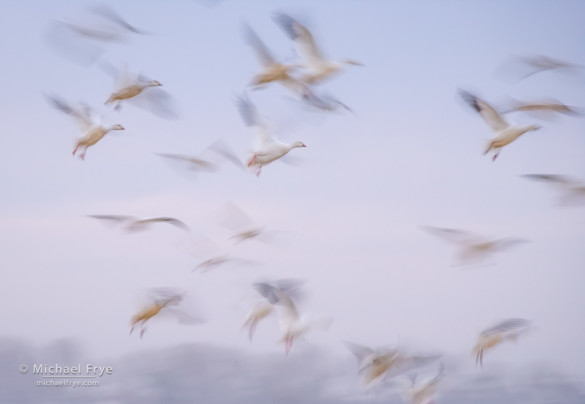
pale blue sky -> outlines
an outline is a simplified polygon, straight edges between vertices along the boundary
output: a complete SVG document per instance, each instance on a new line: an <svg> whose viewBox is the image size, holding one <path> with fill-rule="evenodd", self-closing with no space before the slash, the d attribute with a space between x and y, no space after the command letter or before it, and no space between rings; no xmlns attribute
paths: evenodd
<svg viewBox="0 0 585 404"><path fill-rule="evenodd" d="M479 332L493 321L513 316L533 320L534 330L516 343L491 351L485 361L506 364L549 363L585 381L585 298L581 288L585 283L585 207L557 208L554 189L519 177L528 173L561 173L585 180L585 119L562 116L553 121L540 121L521 113L509 118L520 123L541 122L543 130L527 134L503 150L495 164L482 153L491 130L456 96L460 87L476 93L489 102L550 96L570 105L585 106L585 71L571 76L547 71L517 83L502 80L493 73L513 55L539 54L585 64L583 49L585 3L581 1L223 1L213 8L188 0L106 2L135 26L152 33L107 48L102 58L112 63L124 63L161 82L180 104L181 120L167 121L127 104L119 113L102 106L114 87L111 78L95 67L83 67L55 52L44 39L52 20L76 20L93 1L3 1L0 15L3 89L3 135L0 140L2 182L0 250L6 279L0 287L2 334L42 344L64 337L77 339L97 355L118 355L144 348L172 346L184 342L210 343L253 352L279 352L277 323L260 326L252 345L239 330L254 294L249 284L260 278L304 278L311 293L306 309L335 318L330 331L309 336L310 342L341 355L349 355L340 341L347 339L372 346L397 343L454 356L470 372L477 371L469 354ZM298 112L279 85L248 93L260 111L281 129L284 141L301 140L309 147L290 152L300 160L296 167L276 162L264 168L259 179L228 166L215 173L189 178L153 154L158 152L196 154L220 137L244 157L251 137L234 104L260 66L241 36L241 23L248 22L277 57L293 60L293 45L270 17L277 11L285 11L306 24L331 59L353 58L362 62L322 86L352 108L355 113L310 118ZM255 243L237 247L236 253L265 263L255 268L222 269L203 275L189 273L198 260L181 251L188 241L175 229L161 226L148 233L124 235L84 216L90 214L127 214L137 216L175 216L206 236L225 242L229 234L216 220L226 202L233 201L258 223L293 234L292 241L280 249ZM141 289L165 285L189 288L192 305L208 319L206 324L191 328L167 322L153 323L143 340L128 337L128 321L139 306ZM420 230L421 225L460 228L487 235L523 237L532 242L495 256L494 265L468 270L453 267L455 248ZM110 135L88 150L85 162L70 156L78 130L69 117L50 107L43 96L52 92L72 101L84 100L104 112L108 122L124 124L126 132Z"/></svg>

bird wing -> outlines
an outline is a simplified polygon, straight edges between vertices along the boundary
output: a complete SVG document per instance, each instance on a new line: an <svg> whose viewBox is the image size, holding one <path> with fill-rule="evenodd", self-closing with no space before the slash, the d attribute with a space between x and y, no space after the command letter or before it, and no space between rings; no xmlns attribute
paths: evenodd
<svg viewBox="0 0 585 404"><path fill-rule="evenodd" d="M274 15L274 19L280 26L284 32L288 35L290 39L294 41L297 51L305 64L310 67L314 67L322 65L325 60L320 50L315 43L313 36L307 28L288 15L283 13L278 13Z"/></svg>
<svg viewBox="0 0 585 404"><path fill-rule="evenodd" d="M240 169L245 169L244 163L237 156L230 147L220 140L218 140L210 145L209 149L230 162Z"/></svg>
<svg viewBox="0 0 585 404"><path fill-rule="evenodd" d="M138 34L146 34L142 31L129 24L125 19L112 9L102 4L93 7L92 10L95 14L100 16L114 23L118 26L128 31Z"/></svg>
<svg viewBox="0 0 585 404"><path fill-rule="evenodd" d="M249 25L245 24L243 28L244 33L244 37L246 41L254 50L262 65L267 67L275 63L275 59L266 46L253 29Z"/></svg>
<svg viewBox="0 0 585 404"><path fill-rule="evenodd" d="M243 120L247 126L255 128L253 143L254 148L262 148L274 142L274 140L268 131L268 129L265 123L261 118L256 108L245 94L241 97L238 97L237 102L238 108Z"/></svg>
<svg viewBox="0 0 585 404"><path fill-rule="evenodd" d="M111 223L120 224L126 222L134 221L136 218L131 216L121 215L88 215L88 217L91 217L96 219L108 221Z"/></svg>
<svg viewBox="0 0 585 404"><path fill-rule="evenodd" d="M87 104L81 103L77 106L72 105L63 99L53 95L46 95L49 102L54 108L58 109L64 113L71 116L77 120L78 124L83 131L87 131L94 125L97 120L95 113Z"/></svg>
<svg viewBox="0 0 585 404"><path fill-rule="evenodd" d="M526 178L535 180L542 181L555 185L561 186L564 188L576 186L580 186L580 183L566 176L554 174L527 174L522 176Z"/></svg>
<svg viewBox="0 0 585 404"><path fill-rule="evenodd" d="M499 113L490 105L484 101L468 92L461 90L460 94L464 101L470 105L473 109L481 115L484 120L493 131L498 132L508 127L509 125Z"/></svg>
<svg viewBox="0 0 585 404"><path fill-rule="evenodd" d="M136 223L137 224L155 223L158 222L167 223L186 231L190 230L189 229L189 228L186 224L179 220L171 217L154 217L156 218L152 218L137 220Z"/></svg>
<svg viewBox="0 0 585 404"><path fill-rule="evenodd" d="M448 241L456 243L464 243L469 241L469 240L477 238L477 236L469 232L457 229L445 228L440 228L429 226L422 226L423 229L433 235L438 236Z"/></svg>
<svg viewBox="0 0 585 404"><path fill-rule="evenodd" d="M181 162L186 163L188 168L192 170L211 171L216 171L216 166L212 162L204 159L193 156L179 154L165 153L155 153L162 157L167 159Z"/></svg>
<svg viewBox="0 0 585 404"><path fill-rule="evenodd" d="M501 322L497 324L482 331L481 336L487 336L500 333L511 332L515 332L523 330L528 328L530 322L524 319L518 318L513 318Z"/></svg>

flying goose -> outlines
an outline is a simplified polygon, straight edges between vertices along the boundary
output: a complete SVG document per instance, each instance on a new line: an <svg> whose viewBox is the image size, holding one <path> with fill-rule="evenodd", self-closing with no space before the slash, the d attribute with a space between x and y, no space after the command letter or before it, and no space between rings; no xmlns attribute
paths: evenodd
<svg viewBox="0 0 585 404"><path fill-rule="evenodd" d="M571 72L573 73L585 67L584 65L575 63L568 62L542 55L532 55L528 56L516 56L514 57L499 68L499 70L517 81L521 81L539 73L549 71Z"/></svg>
<svg viewBox="0 0 585 404"><path fill-rule="evenodd" d="M351 59L344 59L340 61L332 61L324 57L322 52L317 45L310 31L304 26L288 15L283 13L276 13L273 18L289 38L293 41L301 59L303 67L307 69L308 73L299 80L310 85L319 83L331 77L341 71L347 65L356 65L361 66L361 63Z"/></svg>
<svg viewBox="0 0 585 404"><path fill-rule="evenodd" d="M167 223L185 231L189 231L189 227L180 220L170 217L159 217L140 219L135 217L122 215L88 215L88 217L106 221L123 226L126 231L131 232L143 231L145 230L154 223Z"/></svg>
<svg viewBox="0 0 585 404"><path fill-rule="evenodd" d="M422 229L432 234L457 245L459 249L458 255L460 263L466 263L473 260L481 260L494 253L521 243L526 243L527 240L516 238L498 238L496 239L478 235L463 230L447 228L440 228L428 226L423 226Z"/></svg>
<svg viewBox="0 0 585 404"><path fill-rule="evenodd" d="M155 115L165 119L178 119L178 114L175 100L169 93L159 88L163 85L158 80L153 80L143 75L131 71L126 65L119 69L105 62L98 64L103 71L110 75L115 80L114 89L107 100L105 101L105 105L113 105L115 110L120 110L123 102L128 102L140 108L147 110Z"/></svg>
<svg viewBox="0 0 585 404"><path fill-rule="evenodd" d="M251 342L256 328L259 322L270 315L274 310L274 305L278 303L282 295L278 295L275 291L279 290L281 294L285 295L298 297L301 282L297 280L288 279L286 280L279 280L272 284L261 282L254 283L253 285L255 289L265 300L258 303L250 310L242 326L242 329L248 328L248 334Z"/></svg>
<svg viewBox="0 0 585 404"><path fill-rule="evenodd" d="M253 48L259 60L263 67L263 71L255 76L251 81L251 85L256 86L261 86L268 83L275 82L280 82L285 85L297 81L289 75L289 72L299 66L296 65L290 65L277 62L266 46L251 27L246 24L243 29L246 42Z"/></svg>
<svg viewBox="0 0 585 404"><path fill-rule="evenodd" d="M483 368L483 360L484 352L495 347L508 340L516 341L517 337L528 330L530 326L530 322L524 319L518 318L513 318L501 322L482 331L472 352L476 355L476 365L478 364Z"/></svg>
<svg viewBox="0 0 585 404"><path fill-rule="evenodd" d="M252 154L247 161L247 168L256 167L257 171L256 176L260 175L262 167L286 155L292 148L307 147L303 142L297 141L289 144L273 138L269 133L267 126L263 121L251 101L245 95L237 98L237 105L242 118L247 126L254 128L254 133Z"/></svg>
<svg viewBox="0 0 585 404"><path fill-rule="evenodd" d="M183 311L172 307L178 305L182 302L186 292L175 288L152 288L148 293L152 302L132 316L130 324L131 325L130 336L136 326L140 324L140 337L141 339L147 329L146 324L152 318L159 315L163 311L173 315L180 323L192 325L198 324L203 321Z"/></svg>
<svg viewBox="0 0 585 404"><path fill-rule="evenodd" d="M540 129L540 125L535 124L524 126L512 126L489 104L477 97L465 91L460 91L460 94L464 101L472 107L475 111L479 113L489 127L494 131L496 135L489 143L483 155L485 155L494 149L495 153L492 159L494 162L499 155L503 147L509 144L528 131L534 131Z"/></svg>
<svg viewBox="0 0 585 404"><path fill-rule="evenodd" d="M105 136L109 132L113 130L124 130L125 128L119 124L109 126L105 126L100 123L100 117L97 116L94 110L87 105L82 103L77 106L68 103L62 99L54 96L47 96L48 100L52 106L66 114L71 116L76 119L79 125L85 134L78 139L72 153L74 157L79 149L81 149L80 159L84 160L87 148L93 146Z"/></svg>
<svg viewBox="0 0 585 404"><path fill-rule="evenodd" d="M552 174L527 174L522 176L528 179L530 179L547 183L559 189L563 194L560 199L561 204L581 203L585 203L585 183L564 175Z"/></svg>

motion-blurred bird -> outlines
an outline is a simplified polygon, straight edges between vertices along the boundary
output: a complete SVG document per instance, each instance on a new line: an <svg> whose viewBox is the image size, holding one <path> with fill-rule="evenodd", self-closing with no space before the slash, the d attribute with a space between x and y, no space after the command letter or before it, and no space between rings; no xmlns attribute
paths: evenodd
<svg viewBox="0 0 585 404"><path fill-rule="evenodd" d="M492 160L495 161L503 147L509 144L528 131L534 131L540 129L540 125L535 124L524 126L512 126L491 106L484 101L473 95L465 91L460 91L460 94L464 101L472 107L475 111L479 113L486 123L497 135L490 141L488 146L484 153L484 155L492 150L496 150Z"/></svg>
<svg viewBox="0 0 585 404"><path fill-rule="evenodd" d="M144 231L150 226L155 223L167 223L185 231L189 231L189 228L186 224L179 220L171 217L159 217L140 219L132 216L118 215L87 215L90 217L101 220L108 221L115 224L123 226L126 231L131 232Z"/></svg>
<svg viewBox="0 0 585 404"><path fill-rule="evenodd" d="M105 46L126 41L132 35L146 35L145 31L139 29L129 23L119 14L111 8L102 4L89 8L87 15L78 18L72 22L56 21L50 25L45 36L51 46L61 53L79 63L86 65L90 65L100 58L106 49Z"/></svg>
<svg viewBox="0 0 585 404"><path fill-rule="evenodd" d="M105 105L113 105L116 110L120 109L123 102L129 102L138 107L146 110L162 118L169 119L174 119L179 118L173 97L167 92L159 88L163 85L159 81L148 78L144 75L135 73L129 70L127 66L118 69L104 62L100 64L101 69L114 78L115 82L114 89L109 98L105 101Z"/></svg>
<svg viewBox="0 0 585 404"><path fill-rule="evenodd" d="M77 140L75 147L72 153L75 156L78 150L81 149L80 159L84 160L87 148L93 146L105 136L109 132L113 130L124 130L125 128L119 124L109 126L105 126L100 123L100 117L86 104L73 105L55 96L47 96L48 99L52 106L69 115L76 119L79 125L85 134Z"/></svg>
<svg viewBox="0 0 585 404"><path fill-rule="evenodd" d="M563 205L576 204L585 204L585 183L564 175L550 174L527 174L522 177L533 180L545 182L555 187L562 192L559 202Z"/></svg>
<svg viewBox="0 0 585 404"><path fill-rule="evenodd" d="M147 328L145 324L152 318L160 314L163 310L176 317L180 323L194 325L203 321L185 312L171 307L176 306L183 301L184 296L186 292L173 288L156 288L149 291L152 302L134 315L131 320L130 336L138 323L141 329L140 336L142 338Z"/></svg>
<svg viewBox="0 0 585 404"><path fill-rule="evenodd" d="M361 63L351 59L344 59L340 61L332 61L324 57L323 54L316 44L312 34L307 28L288 15L283 13L276 13L273 18L289 38L293 41L302 61L302 66L309 72L299 79L305 83L311 85L319 83L331 77L341 71L347 65L356 65L361 66Z"/></svg>
<svg viewBox="0 0 585 404"><path fill-rule="evenodd" d="M546 56L542 55L531 55L529 56L517 56L513 58L500 67L499 71L509 77L517 81L520 81L542 72L549 71L569 72L574 73L585 67L584 65L564 61Z"/></svg>
<svg viewBox="0 0 585 404"><path fill-rule="evenodd" d="M282 64L277 61L253 29L247 25L244 25L244 36L246 41L254 50L259 60L263 67L263 71L255 76L251 81L251 85L256 86L261 86L268 83L275 82L280 82L284 85L290 85L295 83L296 81L289 73L297 67L297 65Z"/></svg>
<svg viewBox="0 0 585 404"><path fill-rule="evenodd" d="M307 147L300 140L289 144L275 139L271 136L265 123L259 115L255 107L246 96L238 97L237 103L240 113L246 125L255 129L253 143L252 154L247 161L247 167L257 167L257 176L260 175L262 167L269 164L274 161L281 158L294 148L303 147Z"/></svg>
<svg viewBox="0 0 585 404"><path fill-rule="evenodd" d="M257 283L255 286L259 292L271 303L277 308L280 327L282 331L282 335L279 341L285 345L285 355L288 355L295 341L312 329L326 329L330 326L332 319L328 317L318 317L306 315L300 315L295 301L298 295L298 281L285 280L274 284L266 283Z"/></svg>
<svg viewBox="0 0 585 404"><path fill-rule="evenodd" d="M442 362L437 374L429 380L417 383L416 380L417 375L415 374L412 378L412 386L407 392L408 401L412 404L430 404L434 403L434 398L436 397L438 388L443 377L444 369Z"/></svg>
<svg viewBox="0 0 585 404"><path fill-rule="evenodd" d="M259 322L270 315L274 310L274 306L281 298L275 291L277 288L283 294L291 296L298 296L298 291L302 282L295 280L280 280L274 284L270 284L262 282L256 283L253 285L256 290L265 300L258 303L250 310L242 326L242 329L248 328L250 342L252 339L256 328Z"/></svg>
<svg viewBox="0 0 585 404"><path fill-rule="evenodd" d="M425 356L415 356L409 355L398 349L379 348L375 350L371 348L349 342L345 342L346 347L357 357L359 369L358 373L362 378L364 385L371 385L383 379L391 378L405 373L412 370L427 366L432 363L438 360L442 355Z"/></svg>
<svg viewBox="0 0 585 404"><path fill-rule="evenodd" d="M519 335L520 335L528 330L530 326L530 322L524 319L518 318L513 318L501 322L482 331L472 352L476 357L476 363L483 367L483 360L484 352L497 346L506 341L516 341Z"/></svg>
<svg viewBox="0 0 585 404"><path fill-rule="evenodd" d="M465 231L456 229L432 227L430 226L423 226L422 229L430 233L459 246L459 259L461 263L466 263L472 260L477 260L484 259L488 256L494 253L521 243L527 242L527 240L515 238L502 238L494 239L481 236Z"/></svg>

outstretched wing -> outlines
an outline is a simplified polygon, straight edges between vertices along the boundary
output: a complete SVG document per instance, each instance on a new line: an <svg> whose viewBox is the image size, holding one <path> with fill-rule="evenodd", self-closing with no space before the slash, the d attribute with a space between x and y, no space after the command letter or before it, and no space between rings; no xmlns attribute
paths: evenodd
<svg viewBox="0 0 585 404"><path fill-rule="evenodd" d="M468 92L461 90L460 95L465 102L472 107L475 111L479 113L484 120L493 131L498 132L508 127L509 125L499 113L490 105L484 101L472 94Z"/></svg>

